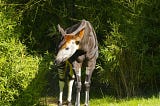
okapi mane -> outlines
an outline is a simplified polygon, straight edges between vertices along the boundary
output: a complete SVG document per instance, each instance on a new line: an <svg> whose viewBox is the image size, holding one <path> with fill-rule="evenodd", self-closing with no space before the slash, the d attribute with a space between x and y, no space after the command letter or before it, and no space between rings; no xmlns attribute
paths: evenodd
<svg viewBox="0 0 160 106"><path fill-rule="evenodd" d="M86 24L87 21L83 19L82 21L77 24L74 25L70 27L65 30L66 34L76 35L76 34L84 28L85 28Z"/></svg>
<svg viewBox="0 0 160 106"><path fill-rule="evenodd" d="M93 50L98 44L96 34L91 24L89 23L91 22L86 21L86 27L85 28L84 35L81 41L81 45L84 47L81 47L85 49L85 51L88 50L86 51Z"/></svg>
<svg viewBox="0 0 160 106"><path fill-rule="evenodd" d="M75 31L76 29L77 31L77 27L78 29L81 24L81 22L79 22L79 23L74 25L70 27L65 30L67 35L68 34L69 34Z"/></svg>

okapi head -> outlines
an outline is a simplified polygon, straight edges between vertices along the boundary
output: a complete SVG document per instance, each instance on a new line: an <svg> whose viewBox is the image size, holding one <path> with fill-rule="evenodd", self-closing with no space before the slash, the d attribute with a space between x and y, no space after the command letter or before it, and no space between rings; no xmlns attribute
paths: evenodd
<svg viewBox="0 0 160 106"><path fill-rule="evenodd" d="M84 35L85 25L86 27L86 21L84 20L82 20L81 23L75 25L69 28L68 27L65 31L58 23L58 29L61 34L61 40L58 47L58 52L56 57L55 64L59 64L65 61L71 57L80 47L80 43Z"/></svg>

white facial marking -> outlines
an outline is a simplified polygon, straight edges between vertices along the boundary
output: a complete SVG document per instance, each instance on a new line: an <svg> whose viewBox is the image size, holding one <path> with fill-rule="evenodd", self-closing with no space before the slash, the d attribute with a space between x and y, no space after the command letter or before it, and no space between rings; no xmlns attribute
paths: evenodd
<svg viewBox="0 0 160 106"><path fill-rule="evenodd" d="M56 58L60 60L61 61L65 61L73 55L79 47L80 46L75 43L75 40L71 40L68 42L67 43L64 48L60 49L58 53Z"/></svg>

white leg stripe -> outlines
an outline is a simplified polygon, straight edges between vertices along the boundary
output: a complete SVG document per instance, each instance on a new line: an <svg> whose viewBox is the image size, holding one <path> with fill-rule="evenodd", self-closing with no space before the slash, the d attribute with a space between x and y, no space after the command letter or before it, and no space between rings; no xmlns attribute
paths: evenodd
<svg viewBox="0 0 160 106"><path fill-rule="evenodd" d="M77 74L80 78L81 76L81 68L80 67Z"/></svg>
<svg viewBox="0 0 160 106"><path fill-rule="evenodd" d="M86 67L86 75L89 75L90 71L89 69L91 68Z"/></svg>
<svg viewBox="0 0 160 106"><path fill-rule="evenodd" d="M86 104L88 106L89 102L88 104L89 100L89 91L85 91L85 106Z"/></svg>
<svg viewBox="0 0 160 106"><path fill-rule="evenodd" d="M67 100L70 102L71 102L72 96L72 88L74 81L75 80L70 80L68 83L68 96Z"/></svg>
<svg viewBox="0 0 160 106"><path fill-rule="evenodd" d="M60 91L59 96L59 102L62 103L63 91L64 86L64 82L63 81L59 81L59 87Z"/></svg>
<svg viewBox="0 0 160 106"><path fill-rule="evenodd" d="M75 106L80 106L80 91L77 96Z"/></svg>
<svg viewBox="0 0 160 106"><path fill-rule="evenodd" d="M86 81L85 82L84 84L90 83Z"/></svg>
<svg viewBox="0 0 160 106"><path fill-rule="evenodd" d="M62 90L59 95L59 102L62 103L62 98L63 94Z"/></svg>

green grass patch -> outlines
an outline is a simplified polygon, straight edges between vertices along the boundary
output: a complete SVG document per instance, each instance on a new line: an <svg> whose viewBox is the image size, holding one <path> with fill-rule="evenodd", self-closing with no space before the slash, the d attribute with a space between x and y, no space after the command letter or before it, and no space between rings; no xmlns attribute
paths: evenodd
<svg viewBox="0 0 160 106"><path fill-rule="evenodd" d="M124 99L119 99L121 100L108 97L104 97L106 98L98 99L91 99L90 102L90 106L160 106L160 98L158 98L154 97L145 99L146 98L140 98L126 99L128 100Z"/></svg>
<svg viewBox="0 0 160 106"><path fill-rule="evenodd" d="M94 99L90 99L90 106L160 106L160 98L153 97L149 98L138 98L122 99L118 99L110 97L103 97L105 98ZM44 97L39 101L41 101L40 106L57 106L57 98L53 97ZM81 102L81 106L82 106L85 104ZM74 105L74 102L76 101L72 102L72 105ZM63 106L66 106L65 102Z"/></svg>

